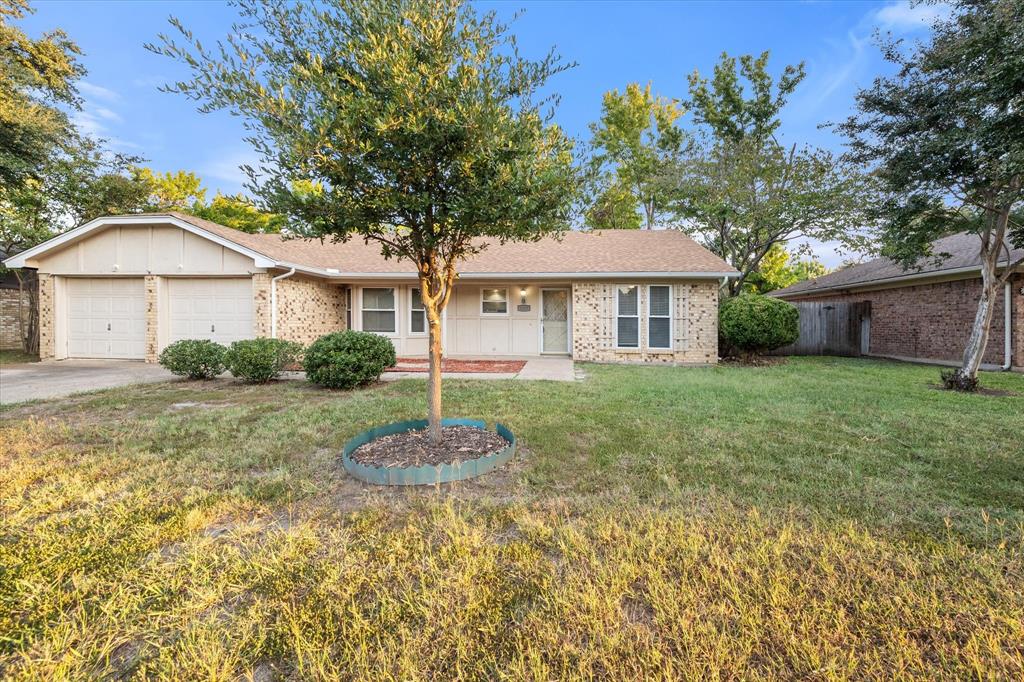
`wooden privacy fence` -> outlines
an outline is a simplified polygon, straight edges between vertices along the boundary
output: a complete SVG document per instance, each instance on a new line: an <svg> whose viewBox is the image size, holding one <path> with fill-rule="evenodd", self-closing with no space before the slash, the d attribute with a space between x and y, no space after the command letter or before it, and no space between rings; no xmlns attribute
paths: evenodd
<svg viewBox="0 0 1024 682"><path fill-rule="evenodd" d="M796 302L791 304L799 309L799 337L795 343L775 350L772 354L779 355L824 355L857 356L868 353L870 346L870 327L871 305L869 301L851 303L847 302Z"/></svg>

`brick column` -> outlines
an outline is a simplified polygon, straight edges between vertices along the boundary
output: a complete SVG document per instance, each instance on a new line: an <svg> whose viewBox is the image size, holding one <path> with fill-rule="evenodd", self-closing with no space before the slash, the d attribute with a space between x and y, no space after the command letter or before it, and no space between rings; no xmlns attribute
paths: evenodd
<svg viewBox="0 0 1024 682"><path fill-rule="evenodd" d="M256 337L271 337L271 273L256 273L252 275L254 323L254 332Z"/></svg>
<svg viewBox="0 0 1024 682"><path fill-rule="evenodd" d="M145 316L146 331L145 336L145 363L156 363L158 359L159 348L158 335L159 314L158 303L158 296L159 276L144 276L145 305L146 309Z"/></svg>
<svg viewBox="0 0 1024 682"><path fill-rule="evenodd" d="M55 358L55 280L50 274L38 274L39 293L38 297L39 315L39 352L40 360L51 360Z"/></svg>

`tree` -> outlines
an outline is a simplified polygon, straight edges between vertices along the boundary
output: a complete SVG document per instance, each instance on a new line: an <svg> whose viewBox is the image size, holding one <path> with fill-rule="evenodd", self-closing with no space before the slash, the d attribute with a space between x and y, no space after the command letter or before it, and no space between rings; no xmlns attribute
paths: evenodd
<svg viewBox="0 0 1024 682"><path fill-rule="evenodd" d="M628 84L624 93L614 90L604 93L600 122L591 124L592 144L596 152L592 160L600 185L593 207L587 213L588 223L595 227L617 227L630 228L641 225L651 230L664 215L669 203L667 178L682 153L685 139L683 132L675 123L685 112L676 101L652 95L650 83L643 89L637 83ZM639 206L643 216L638 220L627 215L630 208L635 212ZM622 224L608 224L609 218L622 219Z"/></svg>
<svg viewBox="0 0 1024 682"><path fill-rule="evenodd" d="M72 127L65 109L76 109L80 105L74 83L86 73L77 59L81 52L62 30L54 30L35 40L8 22L21 19L33 11L26 0L0 0L0 189L11 192L28 180L36 178L55 147L59 146Z"/></svg>
<svg viewBox="0 0 1024 682"><path fill-rule="evenodd" d="M884 205L883 252L908 268L925 257L942 260L944 255L931 253L930 243L951 230L968 230L977 233L982 283L976 314L957 375L973 384L983 358L998 292L1022 261L1009 262L1009 244L1024 247L1024 223L1013 218L1024 206L1024 20L1024 0L965 0L956 4L950 17L936 21L930 40L908 48L892 38L881 42L885 58L900 68L894 76L877 79L872 87L857 93L858 112L838 127L851 138L850 159L870 165L884 183L889 196Z"/></svg>
<svg viewBox="0 0 1024 682"><path fill-rule="evenodd" d="M599 180L595 185L597 195L586 209L584 215L586 225L594 229L640 229L643 223L643 219L638 211L639 207L636 197L621 185L613 181L603 183Z"/></svg>
<svg viewBox="0 0 1024 682"><path fill-rule="evenodd" d="M750 275L746 281L747 289L753 292L763 294L790 286L795 283L827 274L828 270L823 264L812 258L790 263L790 254L782 244L775 244L769 250L761 261L758 270Z"/></svg>
<svg viewBox="0 0 1024 682"><path fill-rule="evenodd" d="M182 170L171 172L158 173L149 168L141 167L132 170L133 179L150 187L150 196L147 202L147 209L154 211L176 210L186 212L205 206L206 189L202 187L202 180L196 173Z"/></svg>
<svg viewBox="0 0 1024 682"><path fill-rule="evenodd" d="M867 224L871 181L853 165L826 151L808 146L785 145L777 138L781 109L804 76L803 65L787 66L776 84L767 70L768 52L756 58L749 55L736 59L723 54L710 83L696 72L690 78L691 106L703 135L676 181L676 209L686 220L690 230L702 238L707 246L742 273L729 281L729 294L736 295L773 247L804 236L830 242L836 240L853 249L865 248L867 237L856 228Z"/></svg>
<svg viewBox="0 0 1024 682"><path fill-rule="evenodd" d="M451 296L460 260L485 248L487 241L535 240L567 227L579 182L571 140L550 120L553 104L536 96L552 76L570 67L552 52L537 62L521 57L508 27L456 0L353 0L295 6L282 0L240 0L240 9L252 28L234 33L213 52L206 49L175 19L183 44L164 36L152 50L190 65L194 77L169 88L203 103L200 111L227 109L245 118L251 142L264 159L258 175L250 170L250 187L271 209L315 235L342 241L355 237L378 243L385 258L399 258L415 264L428 321L430 345L429 432L436 443L441 437L441 315Z"/></svg>
<svg viewBox="0 0 1024 682"><path fill-rule="evenodd" d="M217 192L213 200L207 205L195 206L192 211L196 216L249 233L279 233L286 223L284 216L260 210L253 202L242 194L226 195Z"/></svg>

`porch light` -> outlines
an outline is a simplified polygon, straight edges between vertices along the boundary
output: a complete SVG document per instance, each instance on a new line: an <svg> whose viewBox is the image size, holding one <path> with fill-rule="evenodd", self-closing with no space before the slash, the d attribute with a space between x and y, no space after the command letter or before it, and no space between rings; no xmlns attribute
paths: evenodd
<svg viewBox="0 0 1024 682"><path fill-rule="evenodd" d="M521 304L526 304L527 289L526 287L520 287Z"/></svg>

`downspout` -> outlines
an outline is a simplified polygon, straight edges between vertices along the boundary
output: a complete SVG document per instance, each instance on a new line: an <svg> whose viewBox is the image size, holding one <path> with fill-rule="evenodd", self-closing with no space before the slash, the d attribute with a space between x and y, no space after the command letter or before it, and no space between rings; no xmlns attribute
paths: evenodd
<svg viewBox="0 0 1024 682"><path fill-rule="evenodd" d="M1001 368L1004 372L1010 370L1012 366L1012 347L1011 318L1012 287L1009 281L1006 281L1004 290L1004 363ZM1018 324L1024 324L1024 321L1018 319Z"/></svg>
<svg viewBox="0 0 1024 682"><path fill-rule="evenodd" d="M278 280L282 280L290 277L295 274L296 268L292 267L288 272L271 279L271 338L277 338L277 284Z"/></svg>

